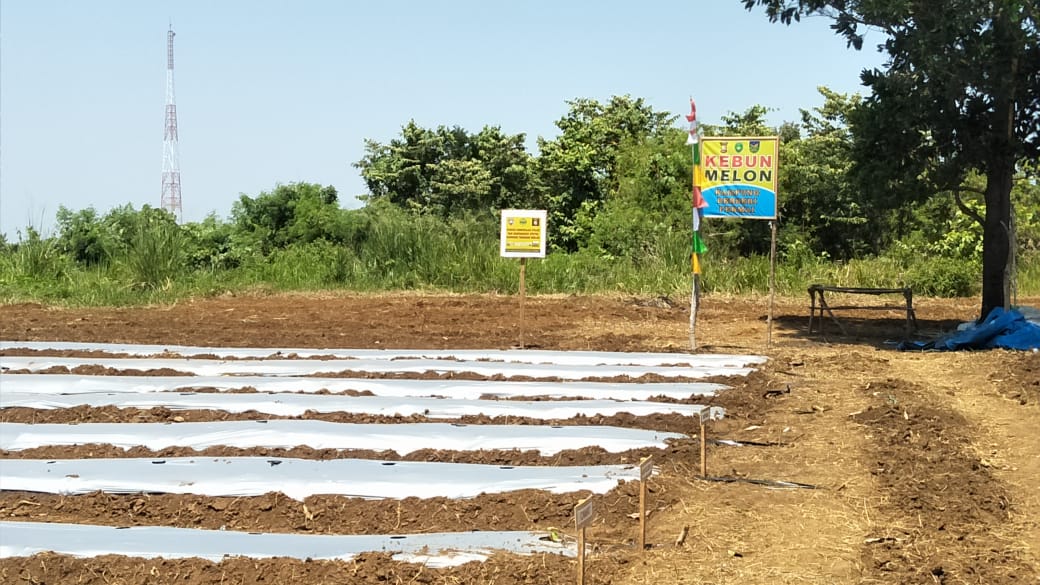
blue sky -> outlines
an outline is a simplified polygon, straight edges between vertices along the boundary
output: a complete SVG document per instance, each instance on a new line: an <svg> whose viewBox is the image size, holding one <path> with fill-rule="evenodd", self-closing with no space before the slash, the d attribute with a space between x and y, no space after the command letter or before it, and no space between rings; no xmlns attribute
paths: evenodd
<svg viewBox="0 0 1040 585"><path fill-rule="evenodd" d="M746 13L740 0L641 1L447 0L436 2L385 0L380 2L251 0L152 2L133 0L3 0L0 4L0 229L11 241L26 224L52 230L57 207L108 209L125 204L159 206L165 88L165 40L171 18L176 32L176 78L184 220L197 221L212 212L225 219L239 194L255 195L280 183L304 181L335 185L346 207L366 188L352 164L362 157L364 140L390 141L410 118L427 127L459 125L472 132L493 124L510 133L525 133L533 153L537 136L555 137L555 121L567 112L566 100L582 97L604 100L622 94L645 98L654 109L685 115L691 95L697 100L699 119L709 123L758 103L775 109L769 121L798 120L798 109L821 105L817 85L849 93L860 91L859 72L885 61L873 48L881 39L867 39L868 50L854 52L817 17L789 27L769 23L761 11Z"/></svg>

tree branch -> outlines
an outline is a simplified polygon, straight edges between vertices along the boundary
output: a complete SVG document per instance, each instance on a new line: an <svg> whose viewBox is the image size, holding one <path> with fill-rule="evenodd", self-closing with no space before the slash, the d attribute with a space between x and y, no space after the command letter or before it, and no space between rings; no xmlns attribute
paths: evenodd
<svg viewBox="0 0 1040 585"><path fill-rule="evenodd" d="M965 187L953 190L955 201L961 211L976 221L980 226L984 228L985 224L983 219L977 212L966 205L961 198L960 194L962 190L977 192L982 193L979 190Z"/></svg>
<svg viewBox="0 0 1040 585"><path fill-rule="evenodd" d="M843 17L856 24L868 28L883 32L895 36L897 32L895 27L887 23L881 21L869 20L849 10L832 7L824 7L819 9L819 14L837 21L839 17ZM906 26L905 21L899 24Z"/></svg>
<svg viewBox="0 0 1040 585"><path fill-rule="evenodd" d="M964 191L974 193L980 195L985 196L986 194L985 190L979 188L968 186L963 186L963 185L950 189L956 193L960 191Z"/></svg>

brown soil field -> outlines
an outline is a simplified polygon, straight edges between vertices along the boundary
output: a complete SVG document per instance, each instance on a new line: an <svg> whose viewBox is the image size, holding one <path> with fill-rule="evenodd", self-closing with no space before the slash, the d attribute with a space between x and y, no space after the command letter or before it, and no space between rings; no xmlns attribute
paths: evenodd
<svg viewBox="0 0 1040 585"><path fill-rule="evenodd" d="M901 312L839 312L848 335L829 325L827 336L808 333L808 298L777 299L770 345L766 346L768 298L710 296L702 299L697 331L700 352L766 355L771 359L749 377L717 380L733 387L705 402L727 408L727 417L709 426L708 481L700 477L696 424L677 416L578 417L550 424L605 424L684 432L692 436L667 447L611 454L596 448L562 452L554 457L515 451L379 453L309 449L209 449L205 454L287 456L323 459L342 457L546 465L632 463L651 453L661 472L649 480L648 549L637 549L639 485L629 481L600 497L599 515L588 532L587 583L778 584L1040 584L1040 354L1029 352L899 352L892 345L904 332ZM509 296L421 294L358 295L333 293L215 297L139 308L59 308L28 304L0 306L0 339L45 340L254 347L499 349L519 342L519 300ZM417 533L439 531L560 529L573 538L573 505L588 492L560 494L526 490L459 500L439 498L371 501L335 496L313 496L301 503L278 493L242 498L142 494L63 496L0 491L0 518L21 521L170 526L323 534ZM365 554L350 562L284 559L150 560L111 556L84 560L51 554L0 560L0 583L119 585L177 583L186 585L372 583L567 583L576 580L576 560L554 555L524 556L500 553L485 561L442 570L394 561L386 554ZM525 345L543 349L682 352L688 350L688 300L610 296L535 296L525 301ZM11 408L0 410L0 422L171 422L276 418L262 414L79 407L62 411ZM921 337L936 336L977 315L977 299L915 299ZM184 449L124 451L104 444L0 453L0 458L35 458L197 455ZM379 417L331 413L302 417L345 422L422 422L424 417ZM463 423L547 424L528 419L481 417L464 418ZM768 481L798 482L816 489L780 489ZM109 375L172 373L90 371ZM724 445L717 440L740 440L745 446ZM1039 297L1020 302L1038 307Z"/></svg>

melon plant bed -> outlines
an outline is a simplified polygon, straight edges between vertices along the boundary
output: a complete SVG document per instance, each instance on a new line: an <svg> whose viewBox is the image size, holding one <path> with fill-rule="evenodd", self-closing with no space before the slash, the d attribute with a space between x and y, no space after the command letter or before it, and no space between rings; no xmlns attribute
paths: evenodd
<svg viewBox="0 0 1040 585"><path fill-rule="evenodd" d="M365 457L517 465L631 464L651 452L661 472L650 480L650 552L635 551L637 483L624 482L601 497L600 516L588 533L597 550L589 561L589 583L736 583L935 582L1021 583L1037 579L1040 505L1035 496L1038 437L1036 427L1036 359L1000 351L969 355L895 353L884 348L893 323L856 322L857 338L832 338L829 345L806 338L803 298L778 301L774 348L763 348L765 304L759 299L708 299L702 304L699 338L709 353L769 355L770 361L748 377L709 381L733 386L707 402L725 408L728 416L712 428L719 437L771 444L765 447L709 447L710 474L796 481L823 486L823 490L776 491L746 484L703 483L696 480L697 450L690 442L613 454L596 448L563 451L551 456L509 451L419 451L402 458L391 453L367 453ZM292 296L212 298L169 307L65 309L20 305L0 307L0 340L55 340L221 346L469 349L507 348L515 342L515 299L492 296ZM363 500L341 496L310 496L299 501L277 493L243 497L93 494L69 496L0 492L0 517L9 521L168 526L306 534L558 529L569 537L574 502L588 493L526 490L458 499ZM366 553L350 561L224 559L141 560L123 557L80 559L50 554L0 560L0 581L35 583L185 583L189 585L268 582L303 583L573 583L575 560L554 554L496 554L486 561L439 569L391 560L391 553ZM630 299L599 297L528 298L526 340L548 350L682 352L689 317L681 307L653 307ZM58 410L23 408L0 411L7 422L162 422L258 419L276 415L163 408L121 408L101 405ZM168 457L187 454L175 448L152 451L81 445L0 453L0 457ZM922 332L948 330L975 311L975 302L922 299L915 303ZM606 424L681 432L682 419L615 415L598 419L551 421L566 424ZM344 456L340 451L313 449L214 449L207 456L256 455L325 459ZM392 415L343 415L342 422L392 422ZM466 424L507 423L474 416ZM531 425L545 422L523 416L510 422ZM309 413L296 418L323 420L329 413ZM963 497L951 502L951 488Z"/></svg>

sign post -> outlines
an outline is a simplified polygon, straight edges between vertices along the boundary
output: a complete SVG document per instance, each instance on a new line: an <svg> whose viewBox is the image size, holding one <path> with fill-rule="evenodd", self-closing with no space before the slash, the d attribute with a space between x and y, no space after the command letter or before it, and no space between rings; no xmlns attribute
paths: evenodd
<svg viewBox="0 0 1040 585"><path fill-rule="evenodd" d="M770 296L767 320L767 347L771 346L771 336L773 325L773 320L775 300L776 278L776 259L777 237L777 220L770 220L771 235L770 258L770 275L769 290Z"/></svg>
<svg viewBox="0 0 1040 585"><path fill-rule="evenodd" d="M639 502L640 514L640 530L639 547L641 551L645 551L647 547L646 542L646 527L647 515L646 508L647 480L652 473L653 467L652 456L647 456L640 461L640 498Z"/></svg>
<svg viewBox="0 0 1040 585"><path fill-rule="evenodd" d="M771 336L775 289L775 267L778 209L778 180L779 137L700 137L701 164L695 167L695 185L699 186L706 205L703 209L703 217L758 219L771 221L770 274L770 297L768 313L767 345L771 344Z"/></svg>
<svg viewBox="0 0 1040 585"><path fill-rule="evenodd" d="M520 304L519 346L521 350L525 347L524 342L525 304L526 290L526 257L521 257L520 260L519 286Z"/></svg>
<svg viewBox="0 0 1040 585"><path fill-rule="evenodd" d="M575 517L575 525L578 532L578 558L577 581L578 585L584 585L585 569L585 529L594 520L596 512L595 505L595 500L591 496L578 502L574 509Z"/></svg>
<svg viewBox="0 0 1040 585"><path fill-rule="evenodd" d="M524 310L526 291L526 258L544 258L546 254L546 236L547 212L543 210L523 210L503 209L501 213L500 256L508 258L520 258L519 290L520 300L519 347L524 349Z"/></svg>

